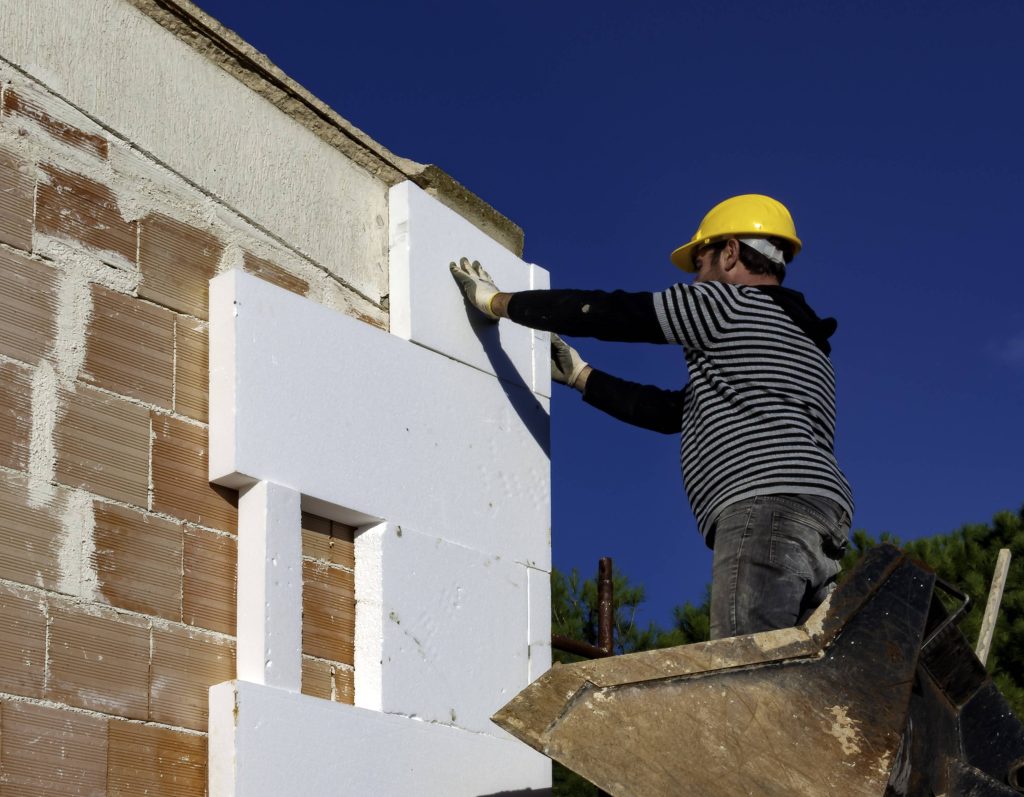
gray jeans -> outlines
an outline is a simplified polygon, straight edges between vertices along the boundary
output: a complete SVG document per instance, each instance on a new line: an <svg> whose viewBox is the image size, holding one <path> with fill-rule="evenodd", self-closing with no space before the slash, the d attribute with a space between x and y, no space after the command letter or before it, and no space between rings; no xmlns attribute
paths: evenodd
<svg viewBox="0 0 1024 797"><path fill-rule="evenodd" d="M738 501L725 507L720 513L713 528L713 570L711 596L711 639L795 626L803 621L833 590L850 529L851 519L844 509L830 499L809 495L766 495Z"/></svg>

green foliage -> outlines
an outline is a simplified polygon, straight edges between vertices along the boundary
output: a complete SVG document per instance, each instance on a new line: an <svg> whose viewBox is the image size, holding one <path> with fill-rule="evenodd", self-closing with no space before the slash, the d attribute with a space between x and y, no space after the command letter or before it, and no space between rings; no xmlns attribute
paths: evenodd
<svg viewBox="0 0 1024 797"><path fill-rule="evenodd" d="M627 576L613 567L614 651L616 655L701 641L709 639L709 597L699 608L690 604L674 608L674 625L666 630L653 622L642 628L637 622L638 609L645 599L645 592L642 586L631 584ZM568 576L553 568L551 581L552 597L552 634L571 638L594 645L598 643L598 594L596 578L582 579L575 568ZM580 657L555 650L554 659L561 663L579 661Z"/></svg>
<svg viewBox="0 0 1024 797"><path fill-rule="evenodd" d="M998 553L1001 548L1009 548L1012 559L987 664L995 682L1018 717L1024 717L1024 507L1018 513L1002 512L995 515L991 523L966 525L953 532L904 543L892 535L882 534L878 542L862 531L857 531L843 563L845 573L871 548L883 541L892 544L931 567L940 578L963 591L970 597L969 611L959 622L959 627L971 644L976 644Z"/></svg>

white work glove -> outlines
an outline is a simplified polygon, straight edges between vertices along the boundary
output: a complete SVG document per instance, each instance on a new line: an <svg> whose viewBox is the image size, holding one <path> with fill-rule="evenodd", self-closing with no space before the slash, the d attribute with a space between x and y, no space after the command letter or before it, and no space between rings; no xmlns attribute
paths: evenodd
<svg viewBox="0 0 1024 797"><path fill-rule="evenodd" d="M449 268L468 302L492 321L496 321L500 318L491 311L491 300L500 292L490 276L477 261L470 262L467 258L461 258L458 264L451 262Z"/></svg>
<svg viewBox="0 0 1024 797"><path fill-rule="evenodd" d="M576 388L577 381L582 373L588 366L576 350L566 343L557 334L551 333L551 376L554 381Z"/></svg>

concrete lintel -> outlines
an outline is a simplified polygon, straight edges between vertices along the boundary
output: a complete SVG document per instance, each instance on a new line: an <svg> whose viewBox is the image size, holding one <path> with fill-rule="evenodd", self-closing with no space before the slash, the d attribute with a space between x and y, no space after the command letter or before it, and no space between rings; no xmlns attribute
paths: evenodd
<svg viewBox="0 0 1024 797"><path fill-rule="evenodd" d="M125 0L149 16L192 48L373 175L390 185L411 180L518 256L523 252L524 235L522 228L496 210L437 166L419 163L394 154L344 118L285 73L262 53L188 0Z"/></svg>

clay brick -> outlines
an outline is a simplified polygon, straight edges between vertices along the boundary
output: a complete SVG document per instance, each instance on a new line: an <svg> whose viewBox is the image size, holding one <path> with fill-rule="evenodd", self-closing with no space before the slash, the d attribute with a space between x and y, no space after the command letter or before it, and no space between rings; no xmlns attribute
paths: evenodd
<svg viewBox="0 0 1024 797"><path fill-rule="evenodd" d="M175 523L140 512L94 501L94 547L93 560L101 593L110 605L175 621L181 621L183 528Z"/></svg>
<svg viewBox="0 0 1024 797"><path fill-rule="evenodd" d="M0 362L0 466L16 470L26 470L28 466L29 450L29 439L31 431L32 393L30 369L8 362Z"/></svg>
<svg viewBox="0 0 1024 797"><path fill-rule="evenodd" d="M355 528L303 512L302 517L302 556L354 569L354 547L353 538Z"/></svg>
<svg viewBox="0 0 1024 797"><path fill-rule="evenodd" d="M322 560L327 560L330 552L331 534L331 521L325 518L302 511L301 518L302 556Z"/></svg>
<svg viewBox="0 0 1024 797"><path fill-rule="evenodd" d="M0 353L34 365L51 351L56 334L57 274L53 268L14 253L0 250ZM0 183L0 203L2 203L3 187Z"/></svg>
<svg viewBox="0 0 1024 797"><path fill-rule="evenodd" d="M236 627L237 542L234 538L201 529L189 528L185 531L183 621L187 624L235 636Z"/></svg>
<svg viewBox="0 0 1024 797"><path fill-rule="evenodd" d="M334 675L334 664L307 656L303 656L301 666L301 693L307 695L328 700L332 700Z"/></svg>
<svg viewBox="0 0 1024 797"><path fill-rule="evenodd" d="M353 672L351 668L336 663L303 656L302 663L302 693L308 695L350 705L354 704Z"/></svg>
<svg viewBox="0 0 1024 797"><path fill-rule="evenodd" d="M0 691L21 696L39 698L43 697L46 647L46 618L44 600L39 596L27 591L0 585Z"/></svg>
<svg viewBox="0 0 1024 797"><path fill-rule="evenodd" d="M208 483L208 467L207 430L176 419L154 413L152 419L154 433L153 454L153 509L199 524L235 533L237 529L237 492Z"/></svg>
<svg viewBox="0 0 1024 797"><path fill-rule="evenodd" d="M285 289L303 296L307 296L309 289L308 282L286 271L270 261L257 257L248 252L244 252L243 269L251 274Z"/></svg>
<svg viewBox="0 0 1024 797"><path fill-rule="evenodd" d="M208 359L209 339L208 331L203 324L183 316L176 316L175 335L175 410L179 413L208 423L209 369Z"/></svg>
<svg viewBox="0 0 1024 797"><path fill-rule="evenodd" d="M111 720L109 725L107 797L134 797L138 795L150 795L154 797L201 797L205 794L207 774L207 737L163 728L115 720Z"/></svg>
<svg viewBox="0 0 1024 797"><path fill-rule="evenodd" d="M8 116L17 116L34 121L50 135L62 142L103 159L108 158L108 142L102 136L82 130L69 122L58 118L52 113L52 109L46 108L37 100L22 94L8 87L3 93L3 115Z"/></svg>
<svg viewBox="0 0 1024 797"><path fill-rule="evenodd" d="M302 646L303 652L310 655L351 665L353 661L355 614L354 579L352 572L308 561L303 561L303 613Z"/></svg>
<svg viewBox="0 0 1024 797"><path fill-rule="evenodd" d="M32 249L34 192L34 179L24 172L26 165L12 153L0 147L0 241L13 247L27 251Z"/></svg>
<svg viewBox="0 0 1024 797"><path fill-rule="evenodd" d="M61 521L57 512L47 507L30 507L27 479L12 474L0 473L0 578L51 590L56 589L60 579L59 554L63 536Z"/></svg>
<svg viewBox="0 0 1024 797"><path fill-rule="evenodd" d="M61 405L63 412L59 419L55 433L57 479L62 483L75 487L83 487L98 495L145 507L148 500L150 425L149 410L80 384L75 392L61 390Z"/></svg>
<svg viewBox="0 0 1024 797"><path fill-rule="evenodd" d="M159 214L153 214L143 219L141 225L139 264L141 279L138 295L170 308L206 320L208 316L208 282L214 275L223 251L223 244L212 234Z"/></svg>
<svg viewBox="0 0 1024 797"><path fill-rule="evenodd" d="M210 686L235 678L235 640L216 638L203 632L185 628L154 629L152 669L150 697L150 720L196 730L206 730L208 718L208 690Z"/></svg>
<svg viewBox="0 0 1024 797"><path fill-rule="evenodd" d="M127 221L122 217L115 195L108 187L82 175L67 171L50 164L40 166L50 181L41 181L38 188L36 211L36 224L39 231L52 236L77 241L99 252L101 259L104 253L116 255L120 261L136 262L137 226L136 221Z"/></svg>
<svg viewBox="0 0 1024 797"><path fill-rule="evenodd" d="M54 601L51 605L49 668L46 695L48 699L77 707L134 719L146 719L149 680L150 632L147 621L135 618L119 617L89 613L72 605Z"/></svg>
<svg viewBox="0 0 1024 797"><path fill-rule="evenodd" d="M81 379L111 391L170 409L173 397L174 345L174 316L170 311L98 286L92 286L92 314L86 338L86 355Z"/></svg>
<svg viewBox="0 0 1024 797"><path fill-rule="evenodd" d="M354 705L354 670L350 668L338 667L335 672L336 702L342 703L350 705Z"/></svg>
<svg viewBox="0 0 1024 797"><path fill-rule="evenodd" d="M3 797L78 797L82 796L95 797L106 794L107 746L107 720L59 709L18 702L4 702L2 718L3 756L3 774L0 787Z"/></svg>

